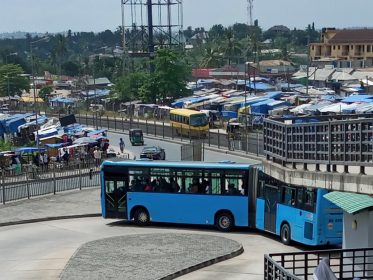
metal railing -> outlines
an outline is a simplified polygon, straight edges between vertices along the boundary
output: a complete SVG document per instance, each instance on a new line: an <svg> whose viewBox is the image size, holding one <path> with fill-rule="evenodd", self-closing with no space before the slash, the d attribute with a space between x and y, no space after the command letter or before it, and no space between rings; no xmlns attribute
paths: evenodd
<svg viewBox="0 0 373 280"><path fill-rule="evenodd" d="M291 120L279 119L266 119L264 122L264 152L268 159L271 158L287 163L306 163L336 165L365 166L373 166L373 117L369 115L359 116L360 115L348 116L341 116L335 117L323 117L301 118Z"/></svg>
<svg viewBox="0 0 373 280"><path fill-rule="evenodd" d="M270 280L275 279L287 279L292 280L305 279L303 280L313 279L312 276L316 268L322 259L329 259L331 269L339 280L344 280L357 278L364 279L373 279L373 248L360 248L358 249L344 249L324 250L304 252L284 253L280 253L265 255L264 263L264 279Z"/></svg>
<svg viewBox="0 0 373 280"><path fill-rule="evenodd" d="M41 170L40 168L24 168L22 172L18 174L7 174L4 170L1 174L1 180L0 203L4 204L7 202L23 199L29 199L33 197L49 194L54 194L65 191L76 189L81 189L85 188L96 187L100 185L99 172L99 166L91 161L90 162L72 163L68 164L62 163L54 163L53 165L49 165L48 169Z"/></svg>

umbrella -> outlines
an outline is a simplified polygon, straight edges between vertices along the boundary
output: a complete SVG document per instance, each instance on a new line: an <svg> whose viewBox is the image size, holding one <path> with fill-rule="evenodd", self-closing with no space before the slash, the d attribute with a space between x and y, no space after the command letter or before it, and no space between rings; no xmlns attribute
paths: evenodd
<svg viewBox="0 0 373 280"><path fill-rule="evenodd" d="M96 140L89 137L82 137L77 139L72 143L75 144L84 144L82 143L90 144L97 143L97 141Z"/></svg>

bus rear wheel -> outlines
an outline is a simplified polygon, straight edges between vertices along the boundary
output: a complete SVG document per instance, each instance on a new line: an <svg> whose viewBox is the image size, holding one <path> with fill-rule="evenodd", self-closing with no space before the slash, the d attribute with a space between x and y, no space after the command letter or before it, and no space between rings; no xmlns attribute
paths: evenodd
<svg viewBox="0 0 373 280"><path fill-rule="evenodd" d="M281 242L285 245L289 245L291 241L291 231L290 226L286 223L282 225L280 234Z"/></svg>
<svg viewBox="0 0 373 280"><path fill-rule="evenodd" d="M148 212L144 208L140 208L136 210L134 214L134 219L135 223L139 226L145 226L149 224L150 220Z"/></svg>
<svg viewBox="0 0 373 280"><path fill-rule="evenodd" d="M219 213L216 218L215 224L217 228L221 231L226 232L231 230L232 229L234 225L234 221L233 217L230 213L224 212L223 213Z"/></svg>

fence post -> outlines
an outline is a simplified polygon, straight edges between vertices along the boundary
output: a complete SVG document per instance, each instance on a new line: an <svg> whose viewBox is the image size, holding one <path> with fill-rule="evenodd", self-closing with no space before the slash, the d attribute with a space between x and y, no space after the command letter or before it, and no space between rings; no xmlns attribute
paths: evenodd
<svg viewBox="0 0 373 280"><path fill-rule="evenodd" d="M163 139L165 138L165 124L163 119L162 127L162 131Z"/></svg>
<svg viewBox="0 0 373 280"><path fill-rule="evenodd" d="M220 129L218 129L218 148L220 148ZM228 145L229 147L229 144Z"/></svg>
<svg viewBox="0 0 373 280"><path fill-rule="evenodd" d="M157 128L156 121L154 118L154 127L155 131L154 129L154 135L157 136Z"/></svg>
<svg viewBox="0 0 373 280"><path fill-rule="evenodd" d="M114 111L114 128L116 132L117 127L116 122L116 116Z"/></svg>
<svg viewBox="0 0 373 280"><path fill-rule="evenodd" d="M124 131L124 126L123 113L121 118L122 124L122 131Z"/></svg>
<svg viewBox="0 0 373 280"><path fill-rule="evenodd" d="M88 124L88 115L86 111L85 118L85 122L87 126Z"/></svg>
<svg viewBox="0 0 373 280"><path fill-rule="evenodd" d="M173 123L171 123L171 137L173 141L174 137L174 133L173 135L174 132Z"/></svg>
<svg viewBox="0 0 373 280"><path fill-rule="evenodd" d="M78 167L79 177L79 189L82 190L82 182L81 169L81 165L82 164L78 163Z"/></svg>
<svg viewBox="0 0 373 280"><path fill-rule="evenodd" d="M29 170L27 168L26 175L26 184L27 194L27 198L30 199L30 191L29 180L28 175L29 171L28 173Z"/></svg>
<svg viewBox="0 0 373 280"><path fill-rule="evenodd" d="M146 131L147 136L149 134L148 131L148 119L145 119Z"/></svg>
<svg viewBox="0 0 373 280"><path fill-rule="evenodd" d="M1 180L2 188L3 204L7 203L6 202L5 193L5 189L4 174L4 170L2 170L1 173Z"/></svg>
<svg viewBox="0 0 373 280"><path fill-rule="evenodd" d="M55 163L53 163L53 193L55 196L56 192L56 180L55 167Z"/></svg>
<svg viewBox="0 0 373 280"><path fill-rule="evenodd" d="M109 118L107 114L107 128L110 129L109 122Z"/></svg>
<svg viewBox="0 0 373 280"><path fill-rule="evenodd" d="M210 133L210 128L208 131L208 146L211 146L211 142L210 137L211 136Z"/></svg>

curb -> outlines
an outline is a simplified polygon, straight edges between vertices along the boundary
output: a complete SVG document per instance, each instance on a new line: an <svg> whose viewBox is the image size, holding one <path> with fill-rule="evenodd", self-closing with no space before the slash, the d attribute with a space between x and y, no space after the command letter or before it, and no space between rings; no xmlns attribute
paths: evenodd
<svg viewBox="0 0 373 280"><path fill-rule="evenodd" d="M243 253L244 249L242 245L241 245L239 249L228 254L211 259L203 262L181 270L158 279L159 280L170 280L187 274L192 272L212 265L221 262L235 257Z"/></svg>
<svg viewBox="0 0 373 280"><path fill-rule="evenodd" d="M82 218L97 217L101 216L101 213L94 213L90 214L71 215L67 216L56 216L41 218L37 218L33 219L16 221L10 222L0 223L0 227L25 224L41 222L48 221L58 220L71 219Z"/></svg>

